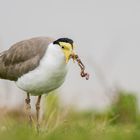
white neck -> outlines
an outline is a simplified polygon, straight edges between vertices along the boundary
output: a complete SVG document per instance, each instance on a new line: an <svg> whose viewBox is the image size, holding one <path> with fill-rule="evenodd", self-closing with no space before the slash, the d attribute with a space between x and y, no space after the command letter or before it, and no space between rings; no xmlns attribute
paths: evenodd
<svg viewBox="0 0 140 140"><path fill-rule="evenodd" d="M52 43L48 45L47 52L45 55L48 55L46 56L50 58L51 56L51 59L48 59L47 57L47 62L48 60L52 60L52 58L55 62L56 63L61 63L62 65L66 65L65 58L64 54L60 46ZM45 56L44 57L45 59Z"/></svg>

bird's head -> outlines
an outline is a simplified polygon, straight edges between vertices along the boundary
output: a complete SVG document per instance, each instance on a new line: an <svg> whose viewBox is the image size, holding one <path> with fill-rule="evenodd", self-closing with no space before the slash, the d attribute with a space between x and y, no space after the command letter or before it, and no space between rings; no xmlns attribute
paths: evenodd
<svg viewBox="0 0 140 140"><path fill-rule="evenodd" d="M72 40L68 38L60 38L56 40L52 43L55 44L59 45L59 48L60 46L65 56L66 63L68 63L68 62L72 55L73 57L75 55L74 50L75 46L74 45L73 40Z"/></svg>

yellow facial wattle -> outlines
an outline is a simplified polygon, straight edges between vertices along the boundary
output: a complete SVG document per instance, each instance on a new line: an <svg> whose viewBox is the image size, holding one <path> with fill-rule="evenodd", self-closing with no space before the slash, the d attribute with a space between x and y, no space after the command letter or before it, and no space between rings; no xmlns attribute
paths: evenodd
<svg viewBox="0 0 140 140"><path fill-rule="evenodd" d="M64 53L66 62L67 64L70 58L70 56L74 54L73 47L70 43L63 42L59 42L60 45Z"/></svg>

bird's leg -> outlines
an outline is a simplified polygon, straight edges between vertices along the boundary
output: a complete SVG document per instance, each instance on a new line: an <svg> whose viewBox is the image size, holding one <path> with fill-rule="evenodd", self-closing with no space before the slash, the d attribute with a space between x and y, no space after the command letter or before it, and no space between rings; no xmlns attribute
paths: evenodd
<svg viewBox="0 0 140 140"><path fill-rule="evenodd" d="M37 126L37 130L39 133L39 126L40 128L39 119L40 107L41 95L39 95L36 103L36 116L37 120L37 124L36 128Z"/></svg>
<svg viewBox="0 0 140 140"><path fill-rule="evenodd" d="M27 115L29 119L30 126L32 126L32 122L31 109L30 100L30 96L28 92L27 94L27 98L25 99L26 111Z"/></svg>

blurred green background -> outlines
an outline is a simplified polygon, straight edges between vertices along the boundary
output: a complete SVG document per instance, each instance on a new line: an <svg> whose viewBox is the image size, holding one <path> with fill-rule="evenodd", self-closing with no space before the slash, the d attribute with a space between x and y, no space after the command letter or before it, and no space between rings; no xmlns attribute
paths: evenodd
<svg viewBox="0 0 140 140"><path fill-rule="evenodd" d="M45 104L46 108L45 113L41 122L41 127L40 132L38 135L35 128L35 123L32 128L28 126L27 119L23 112L20 110L8 112L0 116L0 139L9 140L33 140L31 139L38 140L46 140L44 139L53 140L61 139L64 140L66 139L71 140L86 140L84 139L91 140L95 139L102 140L111 140L113 139L118 140L122 140L126 139L131 140L136 140L140 138L140 115L137 109L137 102L136 97L129 93L123 92L125 91L121 91L117 94L119 94L118 99L113 103L111 107L107 110L101 113L93 111L77 111L71 107L68 108L60 107L59 101L59 97L53 93L48 95L45 99L46 100Z"/></svg>

